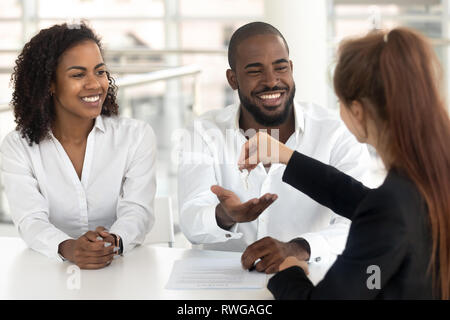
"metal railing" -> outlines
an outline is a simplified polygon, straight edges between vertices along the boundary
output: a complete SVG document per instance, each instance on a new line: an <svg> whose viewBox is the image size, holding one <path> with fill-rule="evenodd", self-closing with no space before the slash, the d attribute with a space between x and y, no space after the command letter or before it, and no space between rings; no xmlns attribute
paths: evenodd
<svg viewBox="0 0 450 320"><path fill-rule="evenodd" d="M198 114L200 98L200 88L198 78L202 70L199 66L193 65L188 66L183 66L170 68L141 74L136 74L120 77L115 81L119 89L119 94L118 96L119 104L123 110L128 108L125 102L126 100L125 94L123 89L144 85L155 82L174 79L189 76L193 76L193 101L192 110L194 114Z"/></svg>
<svg viewBox="0 0 450 320"><path fill-rule="evenodd" d="M135 75L131 75L119 78L116 81L116 85L120 88L124 88L143 84L147 84L153 82L158 81L187 76L195 76L201 73L201 68L197 66L191 65L193 66L183 66L160 70L143 74Z"/></svg>
<svg viewBox="0 0 450 320"><path fill-rule="evenodd" d="M0 103L0 113L5 112L7 112L12 111L12 110L9 105L9 104L5 102L6 103Z"/></svg>
<svg viewBox="0 0 450 320"><path fill-rule="evenodd" d="M197 49L193 48L175 49L159 49L137 48L125 48L123 49L105 49L104 54L105 60L109 68L112 73L134 73L151 72L162 68L161 64L157 65L150 63L143 63L139 64L133 63L133 61L125 63L120 63L123 61L125 62L128 57L148 57L174 55L210 55L227 56L227 49ZM17 48L11 48L9 49L0 49L0 54L13 54L17 56L21 50ZM0 67L0 74L11 74L13 71L13 66L8 66L4 67ZM119 64L111 60L120 60ZM169 70L171 67L166 66Z"/></svg>

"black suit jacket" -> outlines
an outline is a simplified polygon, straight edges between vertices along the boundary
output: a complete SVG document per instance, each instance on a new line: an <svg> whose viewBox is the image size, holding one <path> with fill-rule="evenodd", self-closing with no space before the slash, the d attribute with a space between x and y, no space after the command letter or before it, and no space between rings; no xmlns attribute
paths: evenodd
<svg viewBox="0 0 450 320"><path fill-rule="evenodd" d="M431 234L425 202L414 184L405 176L394 170L390 170L383 184L378 189L370 189L349 176L332 167L294 151L283 175L283 180L321 204L352 221L345 249L329 270L322 281L314 286L300 267L292 267L279 272L269 280L268 287L276 299L433 299L432 279L427 270L431 255ZM376 274L380 275L378 284Z"/></svg>

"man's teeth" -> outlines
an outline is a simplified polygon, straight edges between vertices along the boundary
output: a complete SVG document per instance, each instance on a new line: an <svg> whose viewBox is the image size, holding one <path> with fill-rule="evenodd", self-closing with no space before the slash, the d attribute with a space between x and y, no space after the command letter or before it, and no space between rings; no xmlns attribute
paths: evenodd
<svg viewBox="0 0 450 320"><path fill-rule="evenodd" d="M82 100L86 102L95 102L99 100L100 96L98 94L97 96L87 97L83 97Z"/></svg>
<svg viewBox="0 0 450 320"><path fill-rule="evenodd" d="M266 99L276 99L280 97L281 95L281 93L274 93L276 94L271 94L261 95L260 98L265 100Z"/></svg>

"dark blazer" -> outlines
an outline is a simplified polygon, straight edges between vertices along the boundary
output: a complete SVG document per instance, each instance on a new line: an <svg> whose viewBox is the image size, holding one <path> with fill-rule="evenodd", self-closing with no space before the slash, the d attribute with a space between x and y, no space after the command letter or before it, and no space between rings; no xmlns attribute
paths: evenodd
<svg viewBox="0 0 450 320"><path fill-rule="evenodd" d="M349 176L332 167L294 151L283 175L283 180L321 204L352 221L345 249L328 271L323 280L314 286L300 267L292 267L279 272L269 280L268 287L276 299L433 299L431 275L427 271L431 255L431 230L429 226L426 204L416 187L407 177L394 170L390 170L383 184L378 189L370 189ZM375 276L379 273L379 289Z"/></svg>

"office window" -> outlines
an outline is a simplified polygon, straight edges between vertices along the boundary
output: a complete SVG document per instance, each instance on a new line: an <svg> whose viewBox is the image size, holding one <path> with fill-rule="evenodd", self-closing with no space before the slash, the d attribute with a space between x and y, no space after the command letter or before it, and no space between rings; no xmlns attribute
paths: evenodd
<svg viewBox="0 0 450 320"><path fill-rule="evenodd" d="M20 20L22 15L22 9L18 0L5 0L0 2L0 51L0 105L4 105L9 102L11 91L9 88L9 73L17 55L14 49L20 46L22 42L22 24Z"/></svg>
<svg viewBox="0 0 450 320"><path fill-rule="evenodd" d="M440 61L444 70L446 85L448 87L449 80L448 57L448 44L445 38L448 37L449 25L450 21L443 9L448 5L448 0L407 0L385 1L351 0L334 0L330 16L333 37L331 40L330 52L329 56L333 57L338 43L345 37L365 34L370 30L375 28L384 29L394 28L398 26L410 27L422 33L429 38ZM331 88L330 90L330 99L335 99Z"/></svg>
<svg viewBox="0 0 450 320"><path fill-rule="evenodd" d="M185 17L191 16L196 18L201 17L205 17L209 19L214 18L212 17L221 18L227 17L234 18L239 15L262 16L264 12L264 0L213 0L215 1L207 0L179 0L180 14Z"/></svg>
<svg viewBox="0 0 450 320"><path fill-rule="evenodd" d="M180 32L180 47L185 48L195 48L204 52L194 55L182 55L182 64L198 64L204 68L201 77L201 88L206 93L201 96L201 113L213 109L222 108L234 100L235 91L229 90L225 72L229 68L227 58L227 48L229 39L234 31L243 24L262 19L264 14L264 0L250 0L246 1L234 0L218 0L214 1L202 0L179 0L179 11L181 23L179 28Z"/></svg>
<svg viewBox="0 0 450 320"><path fill-rule="evenodd" d="M22 44L22 34L23 30L21 20L22 12L22 8L19 1L15 0L4 0L0 2L0 66L0 138L3 138L5 134L14 128L13 116L11 111L7 108L10 100L12 91L10 87L10 76L14 62L17 57L15 49ZM9 219L5 215L8 211L6 200L2 191L1 180L0 182L0 221Z"/></svg>
<svg viewBox="0 0 450 320"><path fill-rule="evenodd" d="M131 19L140 18L144 19L155 18L161 18L164 14L164 0L66 0L62 1L52 0L40 0L38 6L38 13L40 17L47 18L54 18L58 19L62 18L68 20L81 17L89 19L98 18L111 20L118 19Z"/></svg>
<svg viewBox="0 0 450 320"><path fill-rule="evenodd" d="M344 36L355 35L355 30L360 30L361 35L373 28L389 29L398 26L404 26L413 28L422 32L429 37L434 38L438 38L442 36L442 6L441 1L421 1L424 3L419 5L419 1L392 1L391 4L376 4L374 1L371 5L366 1L355 1L351 2L361 4L345 4L346 0L342 5L340 0L334 7L334 33L336 40L342 39Z"/></svg>

